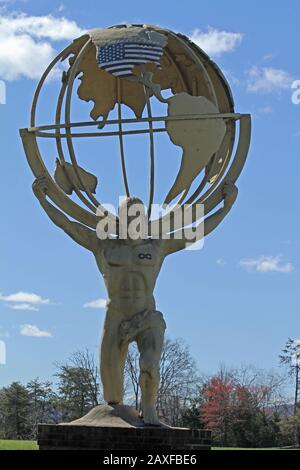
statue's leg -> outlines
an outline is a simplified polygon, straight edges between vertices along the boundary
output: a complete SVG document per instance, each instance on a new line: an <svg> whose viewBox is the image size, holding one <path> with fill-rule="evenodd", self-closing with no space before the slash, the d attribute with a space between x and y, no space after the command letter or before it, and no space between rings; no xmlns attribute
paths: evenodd
<svg viewBox="0 0 300 470"><path fill-rule="evenodd" d="M165 323L162 314L156 310L151 313L151 326L138 335L136 339L140 355L140 376L141 398L141 404L143 419L146 424L156 425L160 425L156 410L156 401L160 378L160 361L164 339Z"/></svg>
<svg viewBox="0 0 300 470"><path fill-rule="evenodd" d="M105 401L110 404L119 404L123 402L124 386L124 371L125 363L128 347L128 343L124 343L120 344L118 333L119 322L110 311L107 314L104 326L101 344L100 357L100 369L103 388L103 396Z"/></svg>

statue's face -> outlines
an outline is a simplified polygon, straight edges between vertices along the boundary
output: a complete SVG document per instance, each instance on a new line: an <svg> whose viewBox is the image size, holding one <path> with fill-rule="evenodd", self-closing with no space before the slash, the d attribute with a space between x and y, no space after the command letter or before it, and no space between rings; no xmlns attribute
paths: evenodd
<svg viewBox="0 0 300 470"><path fill-rule="evenodd" d="M145 207L143 203L140 199L131 197L126 199L120 204L119 209L119 234L120 238L124 239L129 242L139 242L147 238L147 232L148 220L147 220Z"/></svg>

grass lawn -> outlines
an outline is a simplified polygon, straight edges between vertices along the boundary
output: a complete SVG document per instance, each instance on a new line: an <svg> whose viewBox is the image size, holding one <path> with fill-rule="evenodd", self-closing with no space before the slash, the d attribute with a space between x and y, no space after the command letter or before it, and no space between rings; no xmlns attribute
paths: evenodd
<svg viewBox="0 0 300 470"><path fill-rule="evenodd" d="M300 450L299 448L261 448L242 448L220 447L212 447L212 450L250 450L254 451L269 450L273 451L274 450Z"/></svg>
<svg viewBox="0 0 300 470"><path fill-rule="evenodd" d="M11 440L0 440L0 450L38 450L37 442L33 441ZM236 448L224 447L226 448L220 447L212 447L212 450L267 450L291 450L291 449L269 448Z"/></svg>
<svg viewBox="0 0 300 470"><path fill-rule="evenodd" d="M212 450L282 450L279 448L240 448L222 447L212 447Z"/></svg>
<svg viewBox="0 0 300 470"><path fill-rule="evenodd" d="M11 440L10 440L0 440L0 450L38 450L37 442L33 441Z"/></svg>

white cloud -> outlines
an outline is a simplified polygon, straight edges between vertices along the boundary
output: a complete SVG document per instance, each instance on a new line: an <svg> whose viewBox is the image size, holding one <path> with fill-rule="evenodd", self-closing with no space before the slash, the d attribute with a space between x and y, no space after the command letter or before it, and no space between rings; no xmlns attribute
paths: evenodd
<svg viewBox="0 0 300 470"><path fill-rule="evenodd" d="M270 53L269 54L265 54L263 57L264 62L265 61L269 61L273 59L275 55L276 54Z"/></svg>
<svg viewBox="0 0 300 470"><path fill-rule="evenodd" d="M55 50L51 43L60 40L71 40L81 35L83 31L76 23L63 17L57 18L51 15L45 16L31 16L24 13L16 13L10 14L0 13L0 78L6 80L14 80L23 77L34 79L38 78L56 54Z"/></svg>
<svg viewBox="0 0 300 470"><path fill-rule="evenodd" d="M55 52L51 45L45 42L36 43L29 35L23 35L3 37L0 30L0 78L9 81L24 77L32 79L37 79L55 55Z"/></svg>
<svg viewBox="0 0 300 470"><path fill-rule="evenodd" d="M36 307L38 306L47 304L51 303L49 299L43 298L39 295L34 293L29 293L20 291L20 292L15 293L8 295L4 295L0 294L0 301L8 302L7 306L11 309L15 310L32 311L37 311L40 309Z"/></svg>
<svg viewBox="0 0 300 470"><path fill-rule="evenodd" d="M50 332L41 330L35 325L27 324L23 324L25 325L21 325L20 332L20 333L23 336L34 337L52 337L52 335Z"/></svg>
<svg viewBox="0 0 300 470"><path fill-rule="evenodd" d="M28 304L32 304L36 305L41 304L49 304L50 300L48 299L43 298L39 295L34 293L29 293L20 291L16 293L5 296L4 297L1 293L0 296L0 300L8 302Z"/></svg>
<svg viewBox="0 0 300 470"><path fill-rule="evenodd" d="M7 306L11 309L15 310L32 311L38 311L40 310L32 305L25 303L19 303L21 304L16 303L18 304L9 305Z"/></svg>
<svg viewBox="0 0 300 470"><path fill-rule="evenodd" d="M263 255L257 258L244 259L240 261L240 266L250 271L255 271L263 273L272 272L285 273L289 273L294 270L294 265L290 262L283 263L281 260L281 256L263 256Z"/></svg>
<svg viewBox="0 0 300 470"><path fill-rule="evenodd" d="M93 309L101 308L105 308L106 306L107 300L105 299L99 298L99 299L85 303L83 306L85 308L95 308Z"/></svg>
<svg viewBox="0 0 300 470"><path fill-rule="evenodd" d="M258 108L257 112L260 114L271 114L273 112L273 108L270 106L263 106L265 107Z"/></svg>
<svg viewBox="0 0 300 470"><path fill-rule="evenodd" d="M226 265L226 260L225 262L224 258L220 258L216 260L216 264L220 265L218 266L222 266Z"/></svg>
<svg viewBox="0 0 300 470"><path fill-rule="evenodd" d="M71 40L83 33L83 30L77 25L75 21L69 20L63 17L58 18L51 15L45 16L30 16L24 13L16 13L5 16L0 16L0 30L2 34L5 33L6 35L17 34L29 34L38 38L48 38L54 41L63 40Z"/></svg>
<svg viewBox="0 0 300 470"><path fill-rule="evenodd" d="M208 55L217 56L221 55L221 54L235 50L240 44L243 38L243 34L234 32L220 31L212 27L208 27L208 31L204 32L199 29L196 29L192 32L191 39L194 42L205 51Z"/></svg>
<svg viewBox="0 0 300 470"><path fill-rule="evenodd" d="M260 67L254 66L247 71L247 89L249 92L258 93L260 92L265 93L270 93L290 89L293 81L293 77L287 72L285 70L268 67Z"/></svg>

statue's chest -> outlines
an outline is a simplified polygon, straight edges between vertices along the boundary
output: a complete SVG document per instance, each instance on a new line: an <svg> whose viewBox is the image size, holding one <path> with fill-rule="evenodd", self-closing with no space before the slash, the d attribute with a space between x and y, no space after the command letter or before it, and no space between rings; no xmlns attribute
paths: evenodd
<svg viewBox="0 0 300 470"><path fill-rule="evenodd" d="M105 262L110 266L129 267L153 267L157 264L158 260L158 254L156 249L150 244L146 244L133 247L123 245L119 246L112 246L105 249L104 254Z"/></svg>

